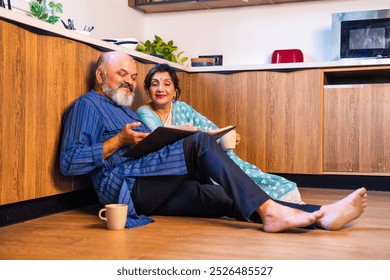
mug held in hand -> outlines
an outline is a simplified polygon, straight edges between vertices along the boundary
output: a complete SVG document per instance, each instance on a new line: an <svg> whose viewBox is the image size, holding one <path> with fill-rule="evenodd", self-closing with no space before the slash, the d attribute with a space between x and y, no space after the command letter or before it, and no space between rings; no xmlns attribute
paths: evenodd
<svg viewBox="0 0 390 280"><path fill-rule="evenodd" d="M220 141L221 145L224 150L228 150L235 149L236 145L236 130L231 130L223 136L221 137Z"/></svg>

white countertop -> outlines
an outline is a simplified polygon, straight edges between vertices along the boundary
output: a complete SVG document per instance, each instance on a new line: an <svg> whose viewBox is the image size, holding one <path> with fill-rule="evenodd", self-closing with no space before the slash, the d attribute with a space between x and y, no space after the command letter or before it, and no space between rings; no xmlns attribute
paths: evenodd
<svg viewBox="0 0 390 280"><path fill-rule="evenodd" d="M93 46L108 49L125 52L137 59L149 62L156 63L166 63L172 66L176 69L184 70L185 71L189 71L189 67L188 67L175 63L134 50L107 42L89 35L85 35L65 28L62 26L54 25L38 19L37 18L14 11L3 8L0 8L0 18L8 20L14 22L19 25L21 24L36 28L37 29L53 33L53 34L86 43Z"/></svg>
<svg viewBox="0 0 390 280"><path fill-rule="evenodd" d="M291 71L307 69L320 68L354 67L359 66L373 66L390 65L390 58L386 58L380 59L372 58L374 59L348 59L335 61L315 62L288 63L272 64L258 64L248 65L226 66L219 66L197 67L191 67L189 72L229 72L252 71L272 70L285 71Z"/></svg>
<svg viewBox="0 0 390 280"><path fill-rule="evenodd" d="M288 71L300 70L314 68L329 68L344 67L367 66L371 66L390 65L390 58L376 59L349 59L333 61L317 62L286 63L274 64L233 65L201 67L194 67L186 66L175 63L133 50L104 41L101 39L93 38L93 36L84 35L64 28L65 27L50 24L30 16L22 14L19 12L11 11L4 8L0 8L0 18L8 20L17 23L22 24L53 33L57 35L72 39L98 47L125 52L137 59L148 62L155 63L167 63L176 69L192 73L203 72L230 72L253 71L271 70Z"/></svg>

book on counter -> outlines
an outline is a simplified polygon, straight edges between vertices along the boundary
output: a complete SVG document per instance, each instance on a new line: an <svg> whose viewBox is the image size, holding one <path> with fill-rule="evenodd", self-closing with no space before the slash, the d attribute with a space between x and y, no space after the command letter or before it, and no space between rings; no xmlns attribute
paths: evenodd
<svg viewBox="0 0 390 280"><path fill-rule="evenodd" d="M152 152L157 151L165 146L173 143L184 138L193 134L202 131L198 128L193 126L173 126L169 127L159 127L153 131L146 137L140 142L133 146L125 153L121 156L137 159ZM230 126L232 125L214 130L208 131L206 132L209 134L216 140L235 128L237 126Z"/></svg>

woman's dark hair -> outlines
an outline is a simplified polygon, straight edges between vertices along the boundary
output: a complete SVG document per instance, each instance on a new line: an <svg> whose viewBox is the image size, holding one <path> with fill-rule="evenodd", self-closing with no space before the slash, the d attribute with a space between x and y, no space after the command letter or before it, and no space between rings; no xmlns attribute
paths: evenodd
<svg viewBox="0 0 390 280"><path fill-rule="evenodd" d="M167 64L157 64L150 70L145 78L144 83L144 88L148 93L149 88L150 88L153 76L157 73L168 72L168 73L174 84L174 86L176 90L176 95L175 100L177 100L181 94L181 90L179 86L179 80L176 74L176 72L172 67Z"/></svg>

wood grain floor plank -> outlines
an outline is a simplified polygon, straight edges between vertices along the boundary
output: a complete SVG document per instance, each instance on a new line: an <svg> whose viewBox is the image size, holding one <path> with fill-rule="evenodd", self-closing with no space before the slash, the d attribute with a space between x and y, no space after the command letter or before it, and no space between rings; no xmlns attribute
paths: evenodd
<svg viewBox="0 0 390 280"><path fill-rule="evenodd" d="M359 260L390 260L390 254L390 198L390 192L370 192L369 193L369 205L365 213L358 219L340 231L332 232L321 230L308 230L300 229L274 234L262 232L260 224L243 222L226 219L216 219L155 216L155 222L145 226L121 231L108 231L104 222L97 217L98 205L92 207L70 211L0 228L0 259L21 260L27 259L58 260L100 260L104 259L163 260L196 260L200 259L215 260L269 259L282 260L286 259L307 260L348 259ZM301 192L305 202L324 203L335 201L350 192L346 190L302 189Z"/></svg>

